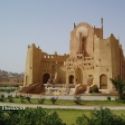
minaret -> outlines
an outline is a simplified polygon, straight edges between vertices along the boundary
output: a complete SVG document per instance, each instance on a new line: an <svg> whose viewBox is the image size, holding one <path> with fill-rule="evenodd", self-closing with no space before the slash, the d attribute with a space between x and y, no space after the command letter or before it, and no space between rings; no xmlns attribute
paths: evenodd
<svg viewBox="0 0 125 125"><path fill-rule="evenodd" d="M103 38L103 18L101 18L101 23L102 35L102 40Z"/></svg>
<svg viewBox="0 0 125 125"><path fill-rule="evenodd" d="M74 30L76 27L76 25L74 21Z"/></svg>

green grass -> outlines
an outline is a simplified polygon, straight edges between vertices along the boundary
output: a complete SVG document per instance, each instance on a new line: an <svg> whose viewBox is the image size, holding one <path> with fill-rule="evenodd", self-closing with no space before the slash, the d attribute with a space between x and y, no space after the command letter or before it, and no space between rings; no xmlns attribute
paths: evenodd
<svg viewBox="0 0 125 125"><path fill-rule="evenodd" d="M66 123L68 124L66 125L71 125L75 124L77 117L82 116L82 114L84 114L90 117L91 117L91 112L93 111L87 110L71 110L57 109L46 109L47 111L52 112L56 111L59 115L60 118ZM124 114L125 116L125 111L120 110L118 111L112 111L114 114L122 116L120 115Z"/></svg>
<svg viewBox="0 0 125 125"><path fill-rule="evenodd" d="M73 110L59 109L46 109L47 111L52 112L56 111L61 119L64 120L62 121L68 124L66 125L73 125L76 121L77 117L82 116L83 112L84 113L89 116L90 116L91 112L92 111L86 110Z"/></svg>
<svg viewBox="0 0 125 125"><path fill-rule="evenodd" d="M104 100L106 101L82 101L82 106L125 106L125 101L110 101ZM69 106L73 106L78 105L72 100L57 100L56 104L54 105L60 105ZM15 103L22 104L20 103L30 104L27 99L24 99L24 103L23 101L22 103L20 97L16 98L15 97L13 98L14 102ZM52 105L52 103L50 99L45 99L44 103L42 104L47 105ZM31 99L31 104L39 104L38 101L38 99ZM8 102L8 100L6 97L5 102Z"/></svg>
<svg viewBox="0 0 125 125"><path fill-rule="evenodd" d="M59 116L63 121L67 123L67 125L71 125L75 124L75 122L77 118L77 117L82 116L83 113L89 116L90 116L92 111L88 110L75 110L59 109L47 109L45 110L51 112L56 111L59 115ZM83 101L82 104L82 106L125 106L125 102L121 101ZM73 102L75 101L67 100L57 100L56 105L66 105L68 106L77 105ZM114 109L112 112L118 115L124 114L125 116L125 110L114 111ZM47 105L52 105L52 101L51 103L50 99L46 99L44 103L42 104ZM12 98L14 99L14 103L22 104L21 103L20 98ZM37 104L38 104L38 99L31 99L31 104ZM28 101L29 100L24 99L24 103L26 104L30 104ZM9 102L7 98L6 98L5 102Z"/></svg>

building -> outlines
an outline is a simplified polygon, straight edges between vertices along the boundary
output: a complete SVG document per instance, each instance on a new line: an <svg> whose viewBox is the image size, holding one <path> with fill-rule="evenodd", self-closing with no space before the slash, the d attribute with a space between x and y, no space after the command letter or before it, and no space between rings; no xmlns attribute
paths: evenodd
<svg viewBox="0 0 125 125"><path fill-rule="evenodd" d="M75 90L71 93L73 94L74 93L76 88L82 85L87 87L86 92L91 87L95 85L97 86L100 92L105 93L111 93L115 90L111 82L110 78L115 78L119 76L122 78L120 79L125 79L125 59L123 53L122 47L117 38L112 34L107 38L103 38L103 19L101 19L101 27L99 28L92 26L87 23L79 23L78 25L74 24L74 28L71 32L70 47L70 53L67 55L59 55L56 53L52 55L48 54L43 51L38 47L35 46L35 44L28 46L25 75L24 82L24 87L39 83L42 84L53 85L57 87L58 86L66 88L73 88ZM68 94L69 92L71 95L70 89L69 90Z"/></svg>

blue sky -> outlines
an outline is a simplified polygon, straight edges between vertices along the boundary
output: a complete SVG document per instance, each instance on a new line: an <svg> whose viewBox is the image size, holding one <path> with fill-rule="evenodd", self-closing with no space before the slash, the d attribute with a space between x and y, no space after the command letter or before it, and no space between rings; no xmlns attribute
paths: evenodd
<svg viewBox="0 0 125 125"><path fill-rule="evenodd" d="M80 22L87 22L98 27L100 26L100 18L103 17L104 19L104 36L107 37L112 33L114 33L116 37L120 39L122 46L125 51L125 0L0 0L0 69L3 69L14 72L24 72L25 66L26 53L28 44L35 43L40 46L41 49L49 53L53 53L56 51L61 54L69 52L69 48L70 32L72 30L74 21L77 25Z"/></svg>

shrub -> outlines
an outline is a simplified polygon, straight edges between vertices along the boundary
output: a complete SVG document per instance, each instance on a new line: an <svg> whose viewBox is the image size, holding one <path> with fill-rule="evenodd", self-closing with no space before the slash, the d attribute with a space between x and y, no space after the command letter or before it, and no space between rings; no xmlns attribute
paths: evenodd
<svg viewBox="0 0 125 125"><path fill-rule="evenodd" d="M79 96L75 96L74 101L77 105L81 105L82 103L81 97Z"/></svg>
<svg viewBox="0 0 125 125"><path fill-rule="evenodd" d="M86 115L84 113L82 117L78 117L76 121L76 125L125 125L125 121L124 117L122 117L115 115L110 111L112 110L106 109L100 108L102 109L97 110L93 110L91 114L91 117L89 117Z"/></svg>
<svg viewBox="0 0 125 125"><path fill-rule="evenodd" d="M118 76L117 78L113 79L111 79L112 82L115 88L118 93L119 99L124 100L125 100L125 81L123 80Z"/></svg>
<svg viewBox="0 0 125 125"><path fill-rule="evenodd" d="M45 100L45 98L40 98L42 99L38 99L38 103L40 104L44 104Z"/></svg>
<svg viewBox="0 0 125 125"><path fill-rule="evenodd" d="M0 97L0 101L3 102L5 101L5 97L3 93Z"/></svg>
<svg viewBox="0 0 125 125"><path fill-rule="evenodd" d="M20 101L21 103L25 103L25 98L22 96L20 96Z"/></svg>
<svg viewBox="0 0 125 125"><path fill-rule="evenodd" d="M13 95L8 95L8 101L10 102L14 102L14 100L12 96Z"/></svg>
<svg viewBox="0 0 125 125"><path fill-rule="evenodd" d="M39 108L34 109L30 108L27 108L24 110L8 111L0 109L0 125L65 125L67 124L63 123L62 119L60 119L58 114L56 112L50 113L52 112L48 112L43 109L39 107Z"/></svg>
<svg viewBox="0 0 125 125"><path fill-rule="evenodd" d="M44 125L67 125L61 121L63 120L61 119L60 119L58 114L55 112L51 113L50 115L48 115L47 119L44 123L46 124Z"/></svg>
<svg viewBox="0 0 125 125"><path fill-rule="evenodd" d="M31 97L27 96L26 99L30 104L31 102Z"/></svg>
<svg viewBox="0 0 125 125"><path fill-rule="evenodd" d="M107 98L108 101L111 101L111 97L109 95Z"/></svg>
<svg viewBox="0 0 125 125"><path fill-rule="evenodd" d="M55 104L58 98L57 97L53 97L49 100L51 100L52 104Z"/></svg>

